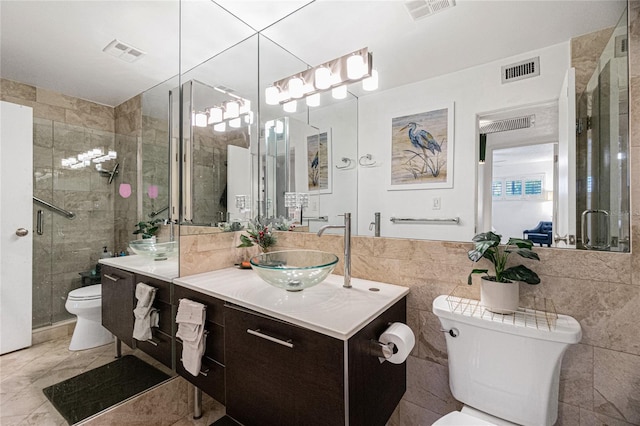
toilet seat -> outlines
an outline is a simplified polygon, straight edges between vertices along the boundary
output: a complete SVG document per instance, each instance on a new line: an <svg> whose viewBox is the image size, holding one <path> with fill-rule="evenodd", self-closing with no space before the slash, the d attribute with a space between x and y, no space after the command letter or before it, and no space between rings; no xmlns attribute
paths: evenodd
<svg viewBox="0 0 640 426"><path fill-rule="evenodd" d="M455 411L446 415L435 422L432 426L495 426L495 424L487 421L486 420L457 411Z"/></svg>
<svg viewBox="0 0 640 426"><path fill-rule="evenodd" d="M68 300L76 301L93 300L101 299L101 284L93 285L79 288L72 291L68 294Z"/></svg>

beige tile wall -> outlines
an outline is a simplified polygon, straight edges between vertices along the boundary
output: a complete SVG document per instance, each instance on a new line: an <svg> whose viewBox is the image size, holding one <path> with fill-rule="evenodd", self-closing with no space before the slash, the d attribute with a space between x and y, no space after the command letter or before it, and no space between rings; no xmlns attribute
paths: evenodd
<svg viewBox="0 0 640 426"><path fill-rule="evenodd" d="M549 248L537 249L541 258L541 263L529 265L541 275L542 283L538 286L520 285L523 295L533 292L552 299L561 313L573 316L580 322L584 333L581 343L570 347L565 356L561 370L559 421L561 425L640 425L640 327L636 319L640 313L640 22L636 19L640 10L640 1L630 1L631 33L630 37L631 89L630 95L632 210L632 254L576 251ZM417 344L407 362L408 372L407 392L390 421L393 425L428 425L444 414L461 406L449 392L446 345L437 319L431 311L431 303L436 296L449 293L458 285L464 285L472 265L465 253L472 245L464 243L365 237L353 237L352 276L381 281L409 287L411 291L408 297L408 322L417 337ZM182 276L228 267L250 253L237 250L238 234L212 234L181 236L180 272ZM342 236L290 233L278 233L278 249L306 248L330 251L342 258ZM342 260L336 269L336 273L342 273Z"/></svg>

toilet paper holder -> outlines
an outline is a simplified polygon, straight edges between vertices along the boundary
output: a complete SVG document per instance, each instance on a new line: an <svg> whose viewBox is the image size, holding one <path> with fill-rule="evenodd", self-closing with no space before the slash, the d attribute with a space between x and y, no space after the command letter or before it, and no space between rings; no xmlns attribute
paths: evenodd
<svg viewBox="0 0 640 426"><path fill-rule="evenodd" d="M390 342L386 344L373 339L370 342L369 349L370 355L374 356L379 358L381 363L390 358L394 354L398 351L396 346L394 343Z"/></svg>

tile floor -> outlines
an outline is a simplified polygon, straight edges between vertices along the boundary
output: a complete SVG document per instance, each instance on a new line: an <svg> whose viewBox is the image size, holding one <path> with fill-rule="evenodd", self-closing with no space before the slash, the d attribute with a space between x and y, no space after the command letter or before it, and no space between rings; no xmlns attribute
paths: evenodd
<svg viewBox="0 0 640 426"><path fill-rule="evenodd" d="M37 344L29 348L0 356L0 422L1 426L20 425L68 425L65 420L50 403L42 392L44 388L110 362L114 360L114 348L112 344L88 350L73 352L68 350L70 336L63 337ZM196 425L208 425L224 415L224 406L205 395L203 399L203 417L194 421L191 413L174 424L179 426ZM138 350L132 350L123 344L123 354L132 353L169 374L173 373L154 360ZM193 387L189 385L190 394L193 395Z"/></svg>

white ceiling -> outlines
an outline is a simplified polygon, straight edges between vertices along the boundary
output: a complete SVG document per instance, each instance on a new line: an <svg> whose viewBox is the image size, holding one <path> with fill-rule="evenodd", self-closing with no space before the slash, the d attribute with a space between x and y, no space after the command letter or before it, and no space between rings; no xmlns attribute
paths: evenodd
<svg viewBox="0 0 640 426"><path fill-rule="evenodd" d="M133 1L28 1L0 0L0 76L111 106L115 106L179 73L179 56L180 12L182 16L182 71L187 70L231 47L258 31L309 64L316 65L365 46L374 53L374 66L379 70L381 89L394 87L566 41L573 37L614 25L622 13L627 1L612 0L566 1L520 0L505 1L457 0L456 7L414 22L400 0L384 1L334 0L298 1L186 0L180 5L177 0ZM115 38L148 53L135 63L128 63L101 52Z"/></svg>

